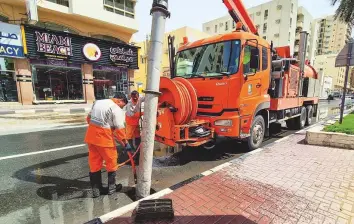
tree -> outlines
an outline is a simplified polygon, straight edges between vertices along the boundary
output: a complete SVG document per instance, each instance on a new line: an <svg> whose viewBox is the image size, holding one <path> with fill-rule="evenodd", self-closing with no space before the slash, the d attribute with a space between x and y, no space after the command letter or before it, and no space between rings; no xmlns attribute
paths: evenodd
<svg viewBox="0 0 354 224"><path fill-rule="evenodd" d="M331 0L331 4L334 6L337 3L339 3L339 5L337 9L335 15L336 20L337 18L344 22L345 22L353 26L354 26L354 0Z"/></svg>

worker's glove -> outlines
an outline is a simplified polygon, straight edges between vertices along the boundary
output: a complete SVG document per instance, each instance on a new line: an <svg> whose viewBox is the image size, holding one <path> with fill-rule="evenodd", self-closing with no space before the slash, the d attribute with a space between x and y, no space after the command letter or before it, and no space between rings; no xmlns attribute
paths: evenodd
<svg viewBox="0 0 354 224"><path fill-rule="evenodd" d="M126 142L126 145L124 149L124 151L125 153L130 152L134 151L133 150L133 149L128 142L127 144Z"/></svg>

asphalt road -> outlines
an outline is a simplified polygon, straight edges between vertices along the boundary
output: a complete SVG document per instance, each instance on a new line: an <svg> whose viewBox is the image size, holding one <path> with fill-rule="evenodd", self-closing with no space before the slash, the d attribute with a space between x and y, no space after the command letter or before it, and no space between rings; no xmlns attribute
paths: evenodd
<svg viewBox="0 0 354 224"><path fill-rule="evenodd" d="M21 134L7 135L0 136L0 202L0 223L82 223L91 219L128 204L133 200L128 197L133 185L133 177L130 166L122 167L117 174L117 180L125 186L122 192L109 196L102 196L96 199L90 198L87 157L87 147L82 143L86 128L73 128L71 129L51 130ZM248 151L247 146L232 140L225 140L210 152L200 148L188 148L172 156L154 159L152 187L155 192L192 177L209 169L238 157ZM321 103L319 116L323 119L339 112L336 108L336 103ZM265 141L265 145L294 132L282 129L275 132L273 136ZM123 161L125 157L121 156L119 160ZM102 181L106 181L105 173Z"/></svg>

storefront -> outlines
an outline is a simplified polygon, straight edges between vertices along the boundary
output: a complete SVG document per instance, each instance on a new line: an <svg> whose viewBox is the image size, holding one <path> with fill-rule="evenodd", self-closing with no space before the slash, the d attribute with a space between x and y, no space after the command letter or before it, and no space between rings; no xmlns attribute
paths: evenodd
<svg viewBox="0 0 354 224"><path fill-rule="evenodd" d="M7 102L18 102L17 79L15 71L15 58L24 58L23 46L22 42L21 31L20 26L0 22L0 103Z"/></svg>
<svg viewBox="0 0 354 224"><path fill-rule="evenodd" d="M112 97L118 92L129 93L130 81L130 74L133 74L133 69L138 69L137 56L137 48L129 45L86 37L68 33L48 30L32 26L24 26L27 49L27 54L31 74L33 97L33 103L81 103L85 102L89 103L97 99L103 99Z"/></svg>

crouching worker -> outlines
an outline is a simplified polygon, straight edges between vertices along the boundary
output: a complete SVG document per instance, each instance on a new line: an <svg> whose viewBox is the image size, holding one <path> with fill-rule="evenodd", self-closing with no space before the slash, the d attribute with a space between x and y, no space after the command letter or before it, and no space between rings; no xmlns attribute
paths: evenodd
<svg viewBox="0 0 354 224"><path fill-rule="evenodd" d="M125 135L124 119L125 121L124 113L122 109L127 103L127 98L123 93L119 93L112 99L99 100L95 102L92 109L87 118L87 121L89 125L86 134L85 141L88 145L89 153L90 181L93 193L93 197L97 197L105 193L102 185L101 170L103 165L103 161L105 161L106 167L108 174L108 194L110 195L123 187L120 184L116 186L116 173L118 166L117 162L118 158L114 136L116 136L117 140L125 144L124 147L128 144Z"/></svg>
<svg viewBox="0 0 354 224"><path fill-rule="evenodd" d="M139 98L139 93L136 91L132 91L131 94L131 98L127 105L126 110L126 136L131 147L136 151L141 142L140 132L140 128L139 124L140 118L143 114L141 110L141 105L145 98L143 97ZM140 153L137 153L137 154L134 160L135 160L136 165L138 162Z"/></svg>

